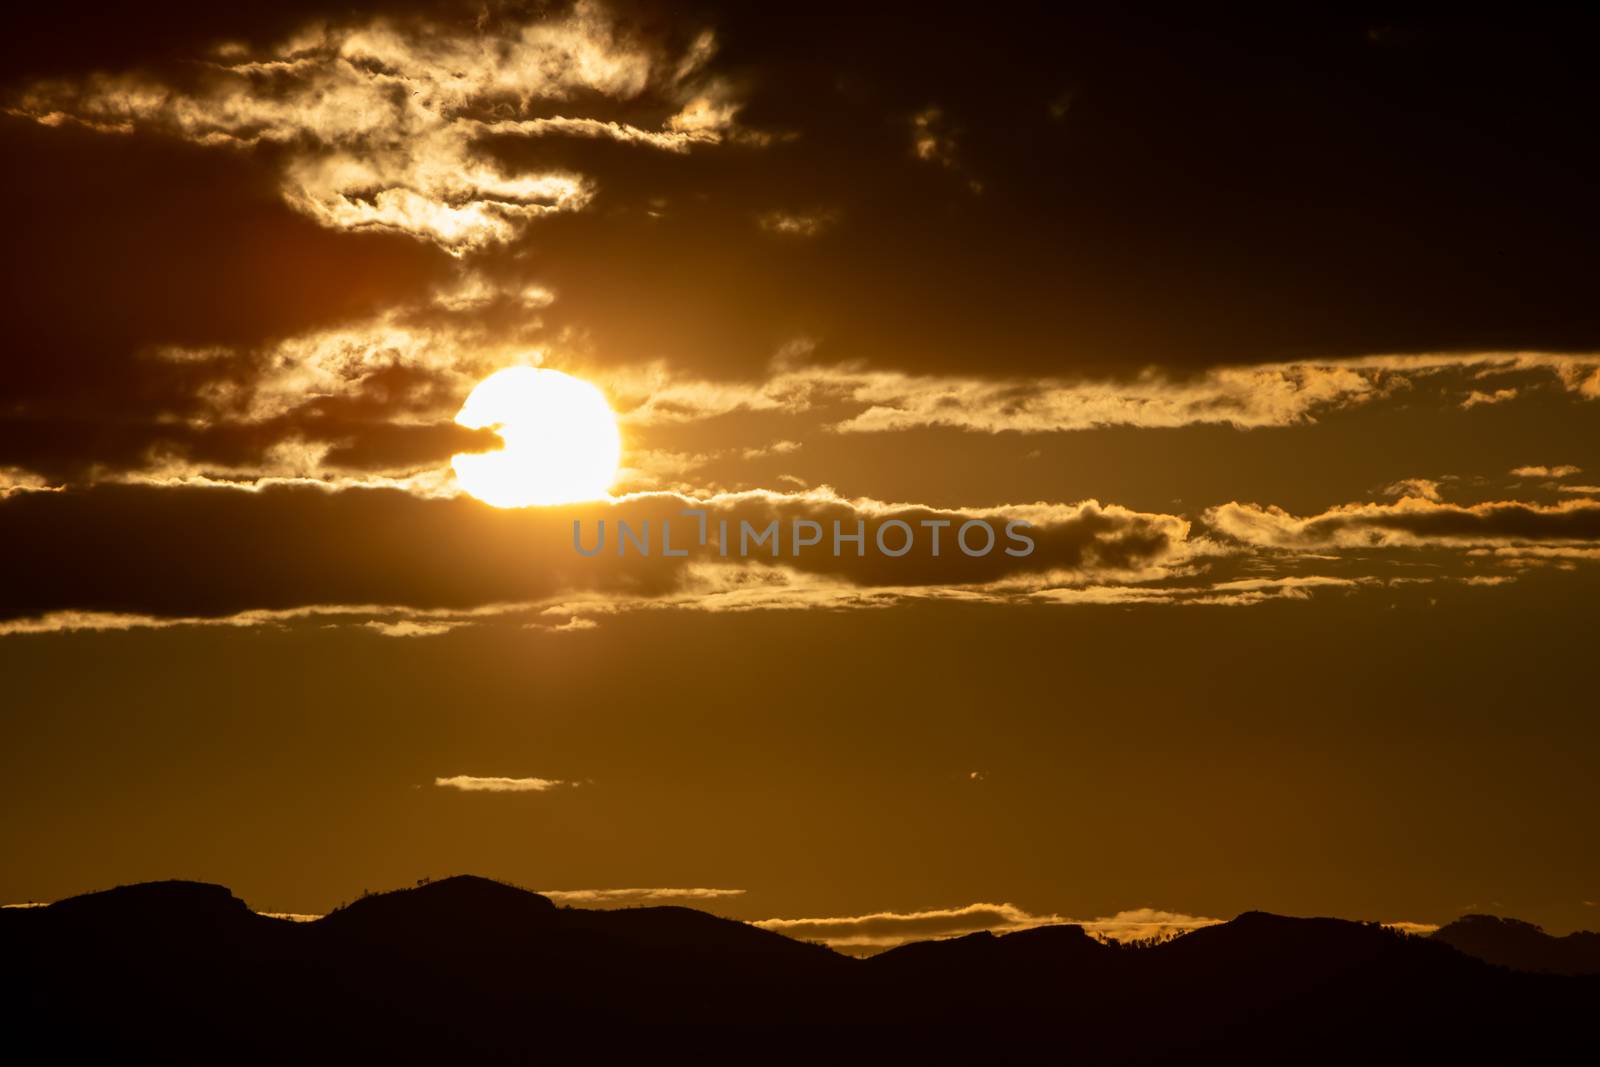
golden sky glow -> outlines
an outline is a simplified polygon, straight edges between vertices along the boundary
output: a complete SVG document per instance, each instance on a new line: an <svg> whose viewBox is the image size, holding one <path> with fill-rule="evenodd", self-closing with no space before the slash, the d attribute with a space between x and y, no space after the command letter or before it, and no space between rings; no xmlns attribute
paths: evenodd
<svg viewBox="0 0 1600 1067"><path fill-rule="evenodd" d="M0 903L180 873L226 881L261 906L318 913L358 889L465 870L603 895L630 886L732 886L719 908L879 947L910 931L1020 928L1069 915L1208 921L1252 908L1445 923L1470 903L1573 929L1600 897L1600 852L1580 848L1600 807L1600 732L1586 659L1600 582L1600 308L1592 289L1600 159L1589 34L1441 20L1390 32L1354 12L1131 14L1118 4L1014 14L930 6L914 20L770 15L763 4L433 0L404 5L284 4L27 12L45 28L0 39L8 280L0 409L0 802L25 815L0 826ZM1025 557L925 552L924 524L1031 522L1038 549ZM791 552L795 523L865 531L867 553ZM785 530L784 552L722 556L709 546L744 525ZM896 558L870 547L890 522L918 532L917 550ZM619 553L619 523L659 547Z"/></svg>

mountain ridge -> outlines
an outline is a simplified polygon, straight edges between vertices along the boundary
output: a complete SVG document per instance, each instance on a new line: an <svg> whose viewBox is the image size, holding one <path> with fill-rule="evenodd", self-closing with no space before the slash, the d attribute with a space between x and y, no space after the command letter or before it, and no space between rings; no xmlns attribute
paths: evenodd
<svg viewBox="0 0 1600 1067"><path fill-rule="evenodd" d="M1600 979L1520 973L1469 957L1442 939L1411 937L1374 924L1251 913L1158 945L1135 949L1099 942L1075 924L913 943L862 960L683 906L577 909L490 879L461 876L357 900L309 923L257 915L225 887L202 883L144 883L7 913L0 927L9 952L0 1015L20 1046L56 1056L84 1053L131 1058L269 1060L354 1056L405 1061L472 1056L496 1063L692 1055L701 1060L874 1062L1145 1062L1225 1056L1232 1062L1329 1062L1375 1048L1520 1055L1559 1038L1590 1041L1580 1026Z"/></svg>
<svg viewBox="0 0 1600 1067"><path fill-rule="evenodd" d="M1516 919L1482 914L1468 914L1434 932L1431 937L1472 956L1516 970L1573 976L1600 975L1600 932L1579 931L1560 936L1551 935L1535 924Z"/></svg>

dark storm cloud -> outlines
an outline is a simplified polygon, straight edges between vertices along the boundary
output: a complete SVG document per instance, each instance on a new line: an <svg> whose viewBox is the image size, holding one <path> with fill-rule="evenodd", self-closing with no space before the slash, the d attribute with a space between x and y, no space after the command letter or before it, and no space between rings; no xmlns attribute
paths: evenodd
<svg viewBox="0 0 1600 1067"><path fill-rule="evenodd" d="M1003 9L918 11L916 20L769 16L760 8L712 11L720 47L713 66L739 88L741 124L775 134L767 147L613 163L614 146L541 141L497 146L506 153L578 161L601 176L593 211L557 219L530 238L531 252L561 296L552 318L588 330L611 359L657 356L726 373L752 372L797 332L817 339L820 359L860 359L901 369L1079 373L1389 352L1506 348L1587 349L1600 345L1600 318L1587 294L1587 244L1600 219L1588 190L1600 167L1592 138L1597 99L1583 25L1421 22L1400 40L1357 16L1303 11L1250 18L1214 12L1163 18ZM809 241L779 241L753 223L763 211L835 212L838 222ZM956 167L918 157L914 120L932 106L953 131Z"/></svg>
<svg viewBox="0 0 1600 1067"><path fill-rule="evenodd" d="M8 158L28 160L0 176L0 193L13 208L5 234L9 270L5 295L12 359L0 388L0 410L25 405L31 409L90 406L97 413L181 409L188 383L157 377L149 386L137 353L150 345L238 345L281 336L366 314L425 292L445 277L449 260L414 242L379 234L339 235L318 226L285 206L258 160L163 139L101 135L67 127L51 129L3 116L0 131Z"/></svg>
<svg viewBox="0 0 1600 1067"><path fill-rule="evenodd" d="M722 562L714 547L696 548L692 558L663 558L660 523L672 520L674 549L695 546L696 519L680 516L686 506L707 508L711 534L726 519L737 553L742 520L761 530L778 521L783 548L775 558L763 544L747 551L751 563L854 586L971 585L1044 574L1134 577L1180 556L1189 526L1181 519L1092 504L1018 507L1007 512L938 512L923 508L843 502L820 493L788 496L760 493L716 497L702 503L667 494L626 498L614 504L499 512L467 499L421 499L400 491L273 487L261 490L104 486L88 490L13 493L0 499L0 553L11 575L0 598L0 616L15 618L70 611L181 617L219 616L252 610L278 611L316 605L380 605L459 610L580 593L662 596L686 589L699 564ZM918 538L914 551L898 559L877 552L874 531L888 518L906 522ZM961 523L984 518L995 532L994 548L979 559L957 548ZM1005 522L1012 516L1033 521L1036 549L1025 558L1006 555ZM619 518L637 532L650 523L653 554L617 553ZM821 544L796 556L791 550L791 522L799 517L820 523ZM601 519L610 527L606 550L587 559L573 548L573 520L585 523L584 544L592 547ZM835 520L846 535L865 529L864 546L846 542L839 558L829 553ZM943 520L941 557L935 560L925 519ZM988 540L976 527L967 541L975 551ZM887 541L897 551L903 532Z"/></svg>
<svg viewBox="0 0 1600 1067"><path fill-rule="evenodd" d="M352 414L336 403L315 404L291 415L257 422L223 422L195 425L158 419L106 421L89 418L0 418L0 465L28 470L50 485L75 484L101 479L168 479L194 475L249 483L261 478L296 476L331 479L365 473L397 476L442 467L455 453L487 450L500 443L491 431L471 431L450 422L411 424Z"/></svg>
<svg viewBox="0 0 1600 1067"><path fill-rule="evenodd" d="M402 237L334 234L289 209L256 164L243 157L171 142L40 127L0 117L0 140L9 158L29 161L0 175L0 196L14 206L4 239L9 269L3 299L8 327L6 373L0 377L0 464L20 464L55 477L69 477L95 464L114 469L140 465L150 448L191 438L180 422L206 412L205 389L218 381L249 381L256 373L244 357L230 363L161 361L150 356L153 346L247 346L373 312L409 294L424 293L446 274L447 257Z"/></svg>
<svg viewBox="0 0 1600 1067"><path fill-rule="evenodd" d="M595 180L590 209L546 220L492 259L532 264L560 295L550 322L587 333L608 361L661 357L726 373L752 373L798 332L818 339L820 357L939 372L995 365L1016 373L1082 373L1381 352L1530 347L1559 350L1600 347L1600 321L1584 286L1596 171L1594 75L1580 54L1585 24L1423 20L1396 28L1343 13L1139 16L1026 8L919 12L915 20L818 11L792 18L745 5L619 5L618 31L664 55L707 26L717 42L706 72L760 142L730 141L709 152L649 153L599 137L482 135L486 152L545 170L568 167ZM666 118L659 99L631 101L581 88L561 100L529 100L519 117ZM757 223L772 212L837 219L811 239L779 241ZM479 12L442 6L421 24L469 32ZM488 15L504 24L535 19L538 11L491 4ZM932 113L938 115L937 151L918 149ZM211 39L231 36L223 18L202 19Z"/></svg>

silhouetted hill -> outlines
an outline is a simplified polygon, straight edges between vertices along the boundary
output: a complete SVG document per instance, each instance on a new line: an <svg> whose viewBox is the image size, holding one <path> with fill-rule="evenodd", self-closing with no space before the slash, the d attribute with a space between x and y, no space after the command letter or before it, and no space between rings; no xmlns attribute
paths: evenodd
<svg viewBox="0 0 1600 1067"><path fill-rule="evenodd" d="M627 1059L769 1062L1193 1063L1378 1062L1405 1059L1539 1059L1566 1042L1588 1042L1584 1028L1600 979L1514 973L1464 956L1441 940L1410 938L1375 925L1251 913L1155 947L1103 945L1072 925L913 944L861 960L686 908L574 909L484 878L454 878L358 900L313 923L294 923L253 914L224 887L177 882L132 886L5 914L0 1020L17 1063L81 1058L224 1062L608 1062Z"/></svg>
<svg viewBox="0 0 1600 1067"><path fill-rule="evenodd" d="M549 899L493 880L470 876L457 876L412 888L365 896L317 921L318 932L329 936L415 950L453 950L494 943L506 937L520 938L551 929L559 910Z"/></svg>
<svg viewBox="0 0 1600 1067"><path fill-rule="evenodd" d="M980 932L950 939L910 943L870 957L871 967L882 973L913 974L928 966L959 967L975 973L994 970L1007 971L1030 965L1093 967L1109 964L1114 952L1074 924L1040 927L999 936L988 932Z"/></svg>
<svg viewBox="0 0 1600 1067"><path fill-rule="evenodd" d="M1467 915L1443 927L1430 936L1469 955L1503 966L1525 971L1570 975L1600 975L1600 933L1586 931L1555 937L1536 925L1519 920L1485 915Z"/></svg>

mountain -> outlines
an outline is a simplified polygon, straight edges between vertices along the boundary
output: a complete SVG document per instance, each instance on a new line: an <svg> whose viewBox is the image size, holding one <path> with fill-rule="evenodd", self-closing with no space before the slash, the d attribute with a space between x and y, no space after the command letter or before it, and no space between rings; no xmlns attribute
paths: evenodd
<svg viewBox="0 0 1600 1067"><path fill-rule="evenodd" d="M362 899L314 922L295 923L254 914L224 887L177 881L129 886L36 908L0 912L0 1018L14 1062L96 1059L181 1062L597 1062L694 1059L701 1062L1238 1063L1538 1058L1593 1040L1584 1028L1600 979L1514 972L1468 957L1440 939L1407 937L1376 925L1252 913L1153 947L1108 946L1070 925L911 944L862 960L683 907L577 910L484 878L460 877Z"/></svg>
<svg viewBox="0 0 1600 1067"><path fill-rule="evenodd" d="M1469 955L1516 970L1567 975L1600 975L1600 933L1578 932L1559 937L1548 934L1539 926L1516 919L1474 914L1462 917L1436 931L1432 937Z"/></svg>

